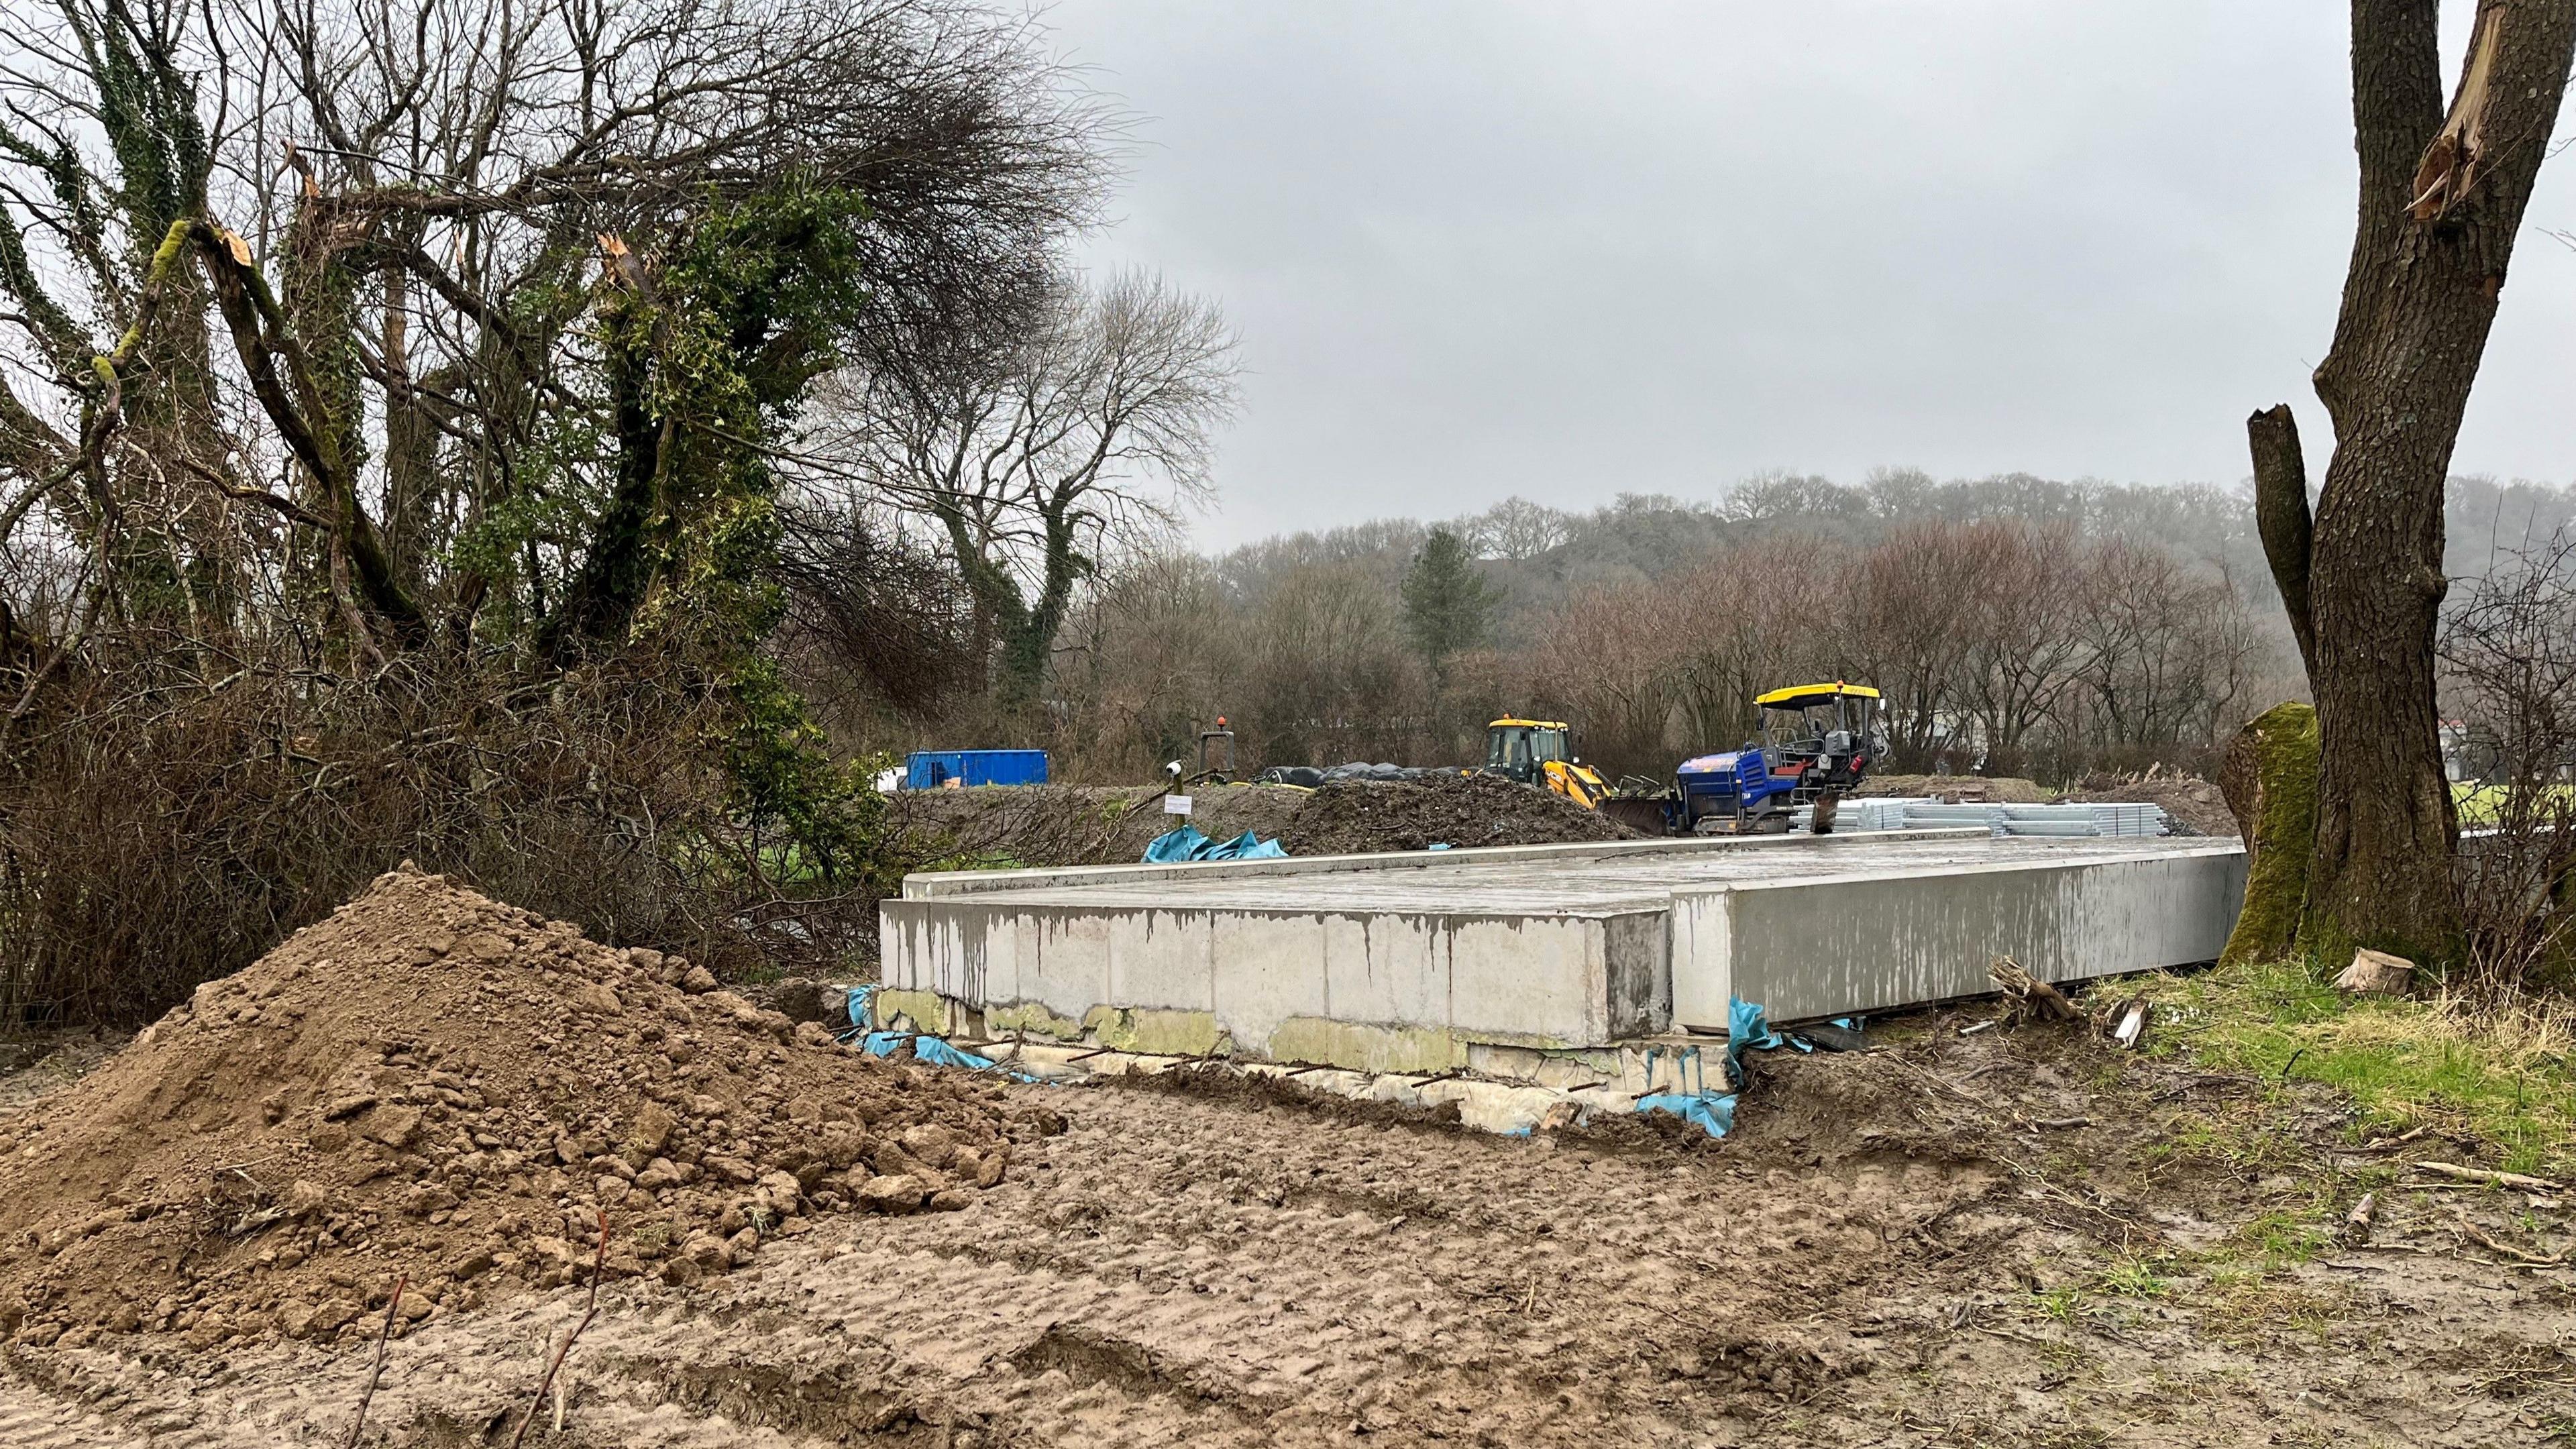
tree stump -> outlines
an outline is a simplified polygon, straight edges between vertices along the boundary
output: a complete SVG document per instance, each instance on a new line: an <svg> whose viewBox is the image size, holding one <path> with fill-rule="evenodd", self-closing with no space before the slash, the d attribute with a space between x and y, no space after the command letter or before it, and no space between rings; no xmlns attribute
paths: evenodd
<svg viewBox="0 0 2576 1449"><path fill-rule="evenodd" d="M2365 948L2356 951L2353 961L2338 977L2335 984L2339 990L2356 995L2404 995L2411 989L2416 965L2405 958Z"/></svg>
<svg viewBox="0 0 2576 1449"><path fill-rule="evenodd" d="M2220 959L2222 966L2278 959L2292 952L2305 905L2316 827L2319 736L2315 710L2306 704L2284 703L2251 720L2229 745L2219 781L2230 808L2244 829L2249 862L2246 895L2237 922Z"/></svg>

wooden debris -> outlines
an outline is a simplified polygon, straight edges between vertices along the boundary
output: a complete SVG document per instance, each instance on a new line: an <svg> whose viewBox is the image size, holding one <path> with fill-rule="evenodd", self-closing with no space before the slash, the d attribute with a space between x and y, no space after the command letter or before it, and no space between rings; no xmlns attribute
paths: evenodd
<svg viewBox="0 0 2576 1449"><path fill-rule="evenodd" d="M2419 1161L2412 1165L2417 1170L2468 1182L2548 1193L2565 1191L2565 1184L2545 1178L2497 1170L2473 1168L2442 1161Z"/></svg>
<svg viewBox="0 0 2576 1449"><path fill-rule="evenodd" d="M2369 1243L2373 1228L2377 1204L2375 1192L2365 1192L2346 1216L2341 1235L2344 1242L2351 1245L2365 1245Z"/></svg>
<svg viewBox="0 0 2576 1449"><path fill-rule="evenodd" d="M2522 1265L2537 1267L2562 1267L2568 1258L2565 1252L2552 1255L2533 1254L2500 1242L2468 1221L2464 1214L2457 1223L2462 1233L2498 1255Z"/></svg>
<svg viewBox="0 0 2576 1449"><path fill-rule="evenodd" d="M2082 1019L2081 1011L2053 985L2037 979L2011 958L1999 956L1990 963L1989 974L2021 1015L2057 1021L2073 1021Z"/></svg>
<svg viewBox="0 0 2576 1449"><path fill-rule="evenodd" d="M2415 964L2403 957L2364 948L2356 951L2353 961L2338 977L2335 984L2339 990L2356 995L2404 995L2412 986Z"/></svg>
<svg viewBox="0 0 2576 1449"><path fill-rule="evenodd" d="M2117 1008L2107 1021L2106 1030L2111 1039L2124 1050L2137 1050L2142 1045L2151 1016L2151 1008L2143 997L2134 997Z"/></svg>

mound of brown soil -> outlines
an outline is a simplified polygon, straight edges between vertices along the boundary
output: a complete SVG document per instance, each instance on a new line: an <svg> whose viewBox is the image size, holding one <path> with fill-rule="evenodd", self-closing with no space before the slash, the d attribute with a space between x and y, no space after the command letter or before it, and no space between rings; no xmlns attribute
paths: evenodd
<svg viewBox="0 0 2576 1449"><path fill-rule="evenodd" d="M588 1274L606 1220L608 1276L654 1274L683 1286L751 1259L766 1236L799 1233L817 1213L960 1208L1002 1177L1010 1136L1038 1131L1034 1118L1008 1122L972 1077L859 1057L819 1028L753 1007L680 958L597 945L572 926L498 904L437 877L402 870L379 878L365 894L232 977L210 983L99 1069L0 1123L0 1199L10 1203L0 1254L0 1336L41 1344L140 1330L179 1332L198 1350L235 1336L366 1337L398 1276L405 1321Z"/></svg>
<svg viewBox="0 0 2576 1449"><path fill-rule="evenodd" d="M1954 801L1969 799L1998 804L2042 804L2052 799L2051 792L2034 781L2023 777L1994 777L1970 775L1874 774L1852 793L1858 797L1937 797Z"/></svg>
<svg viewBox="0 0 2576 1449"><path fill-rule="evenodd" d="M1151 787L1118 788L1053 784L900 792L890 802L891 819L911 833L927 864L1056 866L1135 863L1152 840L1184 822L1164 812L1161 796ZM1228 838L1249 829L1263 838L1278 838L1310 797L1307 791L1283 787L1208 784L1191 789L1195 810L1189 822L1213 838Z"/></svg>
<svg viewBox="0 0 2576 1449"><path fill-rule="evenodd" d="M1328 784L1309 797L1287 826L1282 842L1293 856L1425 849L1438 842L1457 847L1563 843L1641 838L1638 832L1549 791L1486 775L1428 776L1416 782L1356 782Z"/></svg>
<svg viewBox="0 0 2576 1449"><path fill-rule="evenodd" d="M2232 838L2239 831L2217 784L2192 775L2162 775L2148 778L2103 782L2091 781L2061 797L2065 801L2151 803L2163 808L2176 824L2176 833Z"/></svg>
<svg viewBox="0 0 2576 1449"><path fill-rule="evenodd" d="M1280 840L1292 855L1418 850L1442 840L1453 846L1578 842L1635 837L1637 833L1549 792L1494 777L1449 775L1412 782L1351 781L1310 791L1288 787L1202 784L1191 792L1196 810L1187 822L1219 840L1247 831ZM1136 862L1152 839L1184 822L1164 812L1153 790L1050 785L904 793L895 797L893 815L939 863L1050 866Z"/></svg>

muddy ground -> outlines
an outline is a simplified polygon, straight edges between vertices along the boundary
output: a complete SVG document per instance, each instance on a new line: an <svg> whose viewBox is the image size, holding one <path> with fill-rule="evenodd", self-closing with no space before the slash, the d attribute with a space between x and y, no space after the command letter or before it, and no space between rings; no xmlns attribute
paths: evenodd
<svg viewBox="0 0 2576 1449"><path fill-rule="evenodd" d="M2367 1143L2334 1100L2122 1054L2059 1027L1956 1033L1974 1012L1883 1025L1870 1054L1763 1057L1736 1136L1718 1144L1629 1118L1518 1140L1217 1074L1188 1084L1011 1089L1069 1123L970 1209L936 1216L834 1218L701 1288L612 1281L569 1363L559 1432L550 1402L528 1442L589 1445L1610 1444L2133 1445L2546 1443L2576 1434L2576 1304L2557 1201L2477 1187L2399 1188L2418 1155L2465 1160L2468 1143ZM344 1443L355 1419L373 1345L247 1341L194 1356L174 1337L141 1333L0 1356L0 1444L96 1446ZM584 1308L579 1283L434 1317L394 1338L366 1421L368 1442L413 1446L509 1443L546 1358ZM2335 1239L2353 1199L2377 1182L2379 1210L2367 1244Z"/></svg>

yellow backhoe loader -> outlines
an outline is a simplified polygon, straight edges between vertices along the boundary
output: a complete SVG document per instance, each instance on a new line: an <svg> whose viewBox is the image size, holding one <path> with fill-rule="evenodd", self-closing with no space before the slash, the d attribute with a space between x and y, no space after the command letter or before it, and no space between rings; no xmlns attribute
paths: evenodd
<svg viewBox="0 0 2576 1449"><path fill-rule="evenodd" d="M1607 780L1570 753L1570 726L1564 722L1506 717L1488 723L1486 770L1562 795L1587 809L1595 808L1612 790Z"/></svg>

